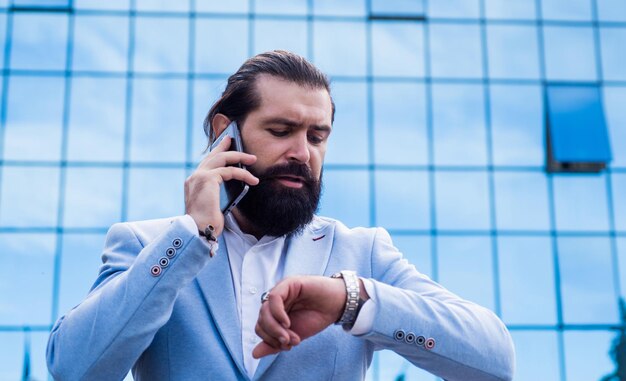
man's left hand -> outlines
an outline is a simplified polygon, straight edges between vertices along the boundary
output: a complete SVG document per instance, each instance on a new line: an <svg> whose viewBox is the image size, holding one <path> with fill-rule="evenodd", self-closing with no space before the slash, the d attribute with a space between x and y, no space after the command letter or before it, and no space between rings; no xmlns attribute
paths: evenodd
<svg viewBox="0 0 626 381"><path fill-rule="evenodd" d="M342 316L346 303L346 288L343 280L320 276L297 276L285 278L272 289L266 302L262 303L256 327L256 333L264 340L253 349L253 357L258 358L292 348L303 340L316 334L335 322Z"/></svg>

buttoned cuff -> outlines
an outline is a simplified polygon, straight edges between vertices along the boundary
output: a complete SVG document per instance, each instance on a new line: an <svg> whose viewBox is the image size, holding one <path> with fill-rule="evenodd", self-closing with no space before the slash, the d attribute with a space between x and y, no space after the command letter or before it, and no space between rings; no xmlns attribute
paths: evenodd
<svg viewBox="0 0 626 381"><path fill-rule="evenodd" d="M363 305L352 328L349 332L353 335L362 335L370 332L373 326L375 316L376 306L376 301L371 297L374 295L373 284L369 279L361 278L366 291L370 297Z"/></svg>
<svg viewBox="0 0 626 381"><path fill-rule="evenodd" d="M185 215L180 217L180 220L184 227L188 230L194 233L196 237L199 237L199 231L197 225L195 221L190 215L186 214Z"/></svg>

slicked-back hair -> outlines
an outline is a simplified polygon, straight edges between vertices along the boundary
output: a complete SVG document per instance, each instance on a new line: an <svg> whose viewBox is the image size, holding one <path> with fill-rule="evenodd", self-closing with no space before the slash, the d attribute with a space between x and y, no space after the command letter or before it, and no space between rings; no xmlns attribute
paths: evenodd
<svg viewBox="0 0 626 381"><path fill-rule="evenodd" d="M215 115L220 113L226 116L232 121L236 121L240 127L243 127L247 115L259 107L261 102L260 96L256 90L256 81L260 75L268 75L304 86L313 89L325 89L330 97L330 82L327 76L304 58L291 52L280 50L276 50L259 54L245 61L239 69L232 75L228 79L226 87L221 96L211 108L204 121L204 131L208 138L209 145L215 141L216 137L211 124ZM331 96L332 117L331 121L334 121L335 106Z"/></svg>

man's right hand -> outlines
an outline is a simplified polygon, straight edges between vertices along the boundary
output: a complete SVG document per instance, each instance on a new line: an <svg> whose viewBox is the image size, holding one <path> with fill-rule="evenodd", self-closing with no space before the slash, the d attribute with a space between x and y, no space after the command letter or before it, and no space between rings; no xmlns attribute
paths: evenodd
<svg viewBox="0 0 626 381"><path fill-rule="evenodd" d="M185 213L190 215L194 219L199 230L203 231L210 223L215 229L216 238L224 229L224 218L220 208L220 186L224 181L239 180L253 186L258 184L259 179L246 170L232 165L239 163L248 166L256 162L256 156L250 154L234 151L227 151L231 143L231 137L226 137L202 160L195 171L185 180Z"/></svg>

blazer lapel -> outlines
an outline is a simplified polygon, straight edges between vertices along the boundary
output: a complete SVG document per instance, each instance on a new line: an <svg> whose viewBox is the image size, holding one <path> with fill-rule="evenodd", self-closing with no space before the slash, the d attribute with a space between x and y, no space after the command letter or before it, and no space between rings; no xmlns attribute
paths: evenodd
<svg viewBox="0 0 626 381"><path fill-rule="evenodd" d="M247 378L247 374L243 365L243 361L241 337L241 325L237 309L234 290L226 244L222 234L218 239L219 247L218 253L214 256L203 270L197 275L196 280L205 299L209 310L212 316L218 330L231 356L236 364L242 375Z"/></svg>
<svg viewBox="0 0 626 381"><path fill-rule="evenodd" d="M335 224L316 217L314 219L301 235L289 237L286 243L289 245L286 252L284 272L283 277L295 275L322 275L326 268L330 255L334 238L334 232ZM280 354L281 353L262 358L252 380L259 380Z"/></svg>

